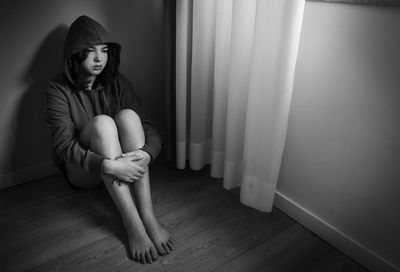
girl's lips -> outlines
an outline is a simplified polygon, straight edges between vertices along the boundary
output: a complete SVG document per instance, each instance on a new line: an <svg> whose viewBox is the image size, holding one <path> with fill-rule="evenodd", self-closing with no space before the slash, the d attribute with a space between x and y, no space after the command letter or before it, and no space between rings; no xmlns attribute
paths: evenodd
<svg viewBox="0 0 400 272"><path fill-rule="evenodd" d="M101 70L102 68L102 66L101 65L100 65L93 66L93 69L96 70Z"/></svg>

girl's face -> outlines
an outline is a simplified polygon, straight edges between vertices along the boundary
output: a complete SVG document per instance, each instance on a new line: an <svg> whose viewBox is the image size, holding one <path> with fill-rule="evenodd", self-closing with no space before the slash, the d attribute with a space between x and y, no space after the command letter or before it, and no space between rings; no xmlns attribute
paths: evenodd
<svg viewBox="0 0 400 272"><path fill-rule="evenodd" d="M108 45L106 44L102 44L98 45L95 45L89 48L88 49L88 55L86 59L82 62L81 67L82 67L84 72L89 76L96 76L100 74L104 69L107 63L108 57Z"/></svg>

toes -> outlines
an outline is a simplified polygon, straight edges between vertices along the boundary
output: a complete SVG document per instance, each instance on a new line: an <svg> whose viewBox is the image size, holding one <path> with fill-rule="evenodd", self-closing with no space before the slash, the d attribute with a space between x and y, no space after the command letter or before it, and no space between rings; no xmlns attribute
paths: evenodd
<svg viewBox="0 0 400 272"><path fill-rule="evenodd" d="M169 239L166 243L168 247L171 251L174 250L173 242L170 240Z"/></svg>
<svg viewBox="0 0 400 272"><path fill-rule="evenodd" d="M168 255L170 253L170 249L168 247L165 243L162 243L162 246Z"/></svg>
<svg viewBox="0 0 400 272"><path fill-rule="evenodd" d="M132 254L133 258L135 261L139 261L138 254L135 250Z"/></svg>
<svg viewBox="0 0 400 272"><path fill-rule="evenodd" d="M150 251L152 258L153 261L156 261L158 257L157 251L153 246L150 250Z"/></svg>
<svg viewBox="0 0 400 272"><path fill-rule="evenodd" d="M145 254L146 259L147 263L152 263L152 259L151 255L149 251L146 251Z"/></svg>
<svg viewBox="0 0 400 272"><path fill-rule="evenodd" d="M163 247L162 244L158 244L160 245L156 245L157 251L159 255L163 256L167 254L167 253Z"/></svg>
<svg viewBox="0 0 400 272"><path fill-rule="evenodd" d="M146 262L146 257L144 252L141 252L140 255L140 262L143 264L147 263Z"/></svg>
<svg viewBox="0 0 400 272"><path fill-rule="evenodd" d="M150 251L138 252L136 251L132 252L133 258L133 260L139 262L143 264L147 263L151 263L156 260L157 260L157 252L154 256L154 253L149 250Z"/></svg>

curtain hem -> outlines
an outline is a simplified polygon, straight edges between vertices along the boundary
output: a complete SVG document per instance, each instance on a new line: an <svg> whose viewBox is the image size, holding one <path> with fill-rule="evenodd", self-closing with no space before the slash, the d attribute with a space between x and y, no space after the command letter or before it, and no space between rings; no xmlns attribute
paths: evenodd
<svg viewBox="0 0 400 272"><path fill-rule="evenodd" d="M244 176L241 187L240 200L244 205L249 206L264 212L271 212L277 184L275 183L269 183L259 178L250 176Z"/></svg>

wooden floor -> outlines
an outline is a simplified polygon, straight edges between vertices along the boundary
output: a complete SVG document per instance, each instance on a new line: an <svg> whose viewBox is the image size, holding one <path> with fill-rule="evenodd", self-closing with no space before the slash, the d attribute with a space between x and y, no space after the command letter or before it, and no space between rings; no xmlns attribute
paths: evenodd
<svg viewBox="0 0 400 272"><path fill-rule="evenodd" d="M0 191L0 271L7 271L203 271L296 271L367 271L359 265L275 208L270 214L262 213L240 204L238 190L227 191L222 188L221 180L209 178L209 168L197 173L187 170L178 170L166 162L159 162L152 165L151 174L153 199L156 213L161 222L174 236L176 249L170 255L161 257L153 264L142 265L131 260L127 252L126 237L117 211L104 188L88 191L74 191L67 185L62 176L58 175Z"/></svg>

